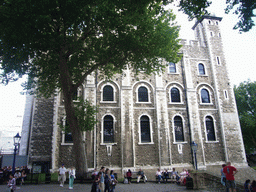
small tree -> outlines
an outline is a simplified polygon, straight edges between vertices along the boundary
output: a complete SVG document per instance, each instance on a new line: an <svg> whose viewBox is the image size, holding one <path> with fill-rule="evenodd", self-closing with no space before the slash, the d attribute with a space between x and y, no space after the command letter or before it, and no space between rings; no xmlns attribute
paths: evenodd
<svg viewBox="0 0 256 192"><path fill-rule="evenodd" d="M256 95L256 82L246 81L248 82L239 83L241 84L237 87L235 86L234 88L239 116L245 147L246 152L249 153L255 151L256 147Z"/></svg>
<svg viewBox="0 0 256 192"><path fill-rule="evenodd" d="M7 84L10 80L14 80L27 73L30 78L25 88L30 88L36 85L36 93L47 98L57 90L63 91L64 103L67 119L73 138L76 167L80 175L87 171L86 162L85 146L82 141L82 131L85 124L83 120L88 121L85 117L79 117L72 98L77 89L85 82L87 76L96 70L100 73L109 77L116 73L121 73L125 67L129 67L137 73L139 69L143 69L146 74L163 70L167 67L160 59L164 59L169 62L177 62L180 58L177 53L180 47L178 37L178 27L174 24L175 15L163 8L166 1L156 0L146 0L142 1L132 0L55 0L48 1L41 0L2 0L0 6L0 56L2 73L1 78L2 82Z"/></svg>

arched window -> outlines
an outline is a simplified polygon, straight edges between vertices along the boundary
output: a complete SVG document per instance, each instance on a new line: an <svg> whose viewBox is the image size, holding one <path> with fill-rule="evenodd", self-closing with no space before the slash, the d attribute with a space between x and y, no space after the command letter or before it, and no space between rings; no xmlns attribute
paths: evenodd
<svg viewBox="0 0 256 192"><path fill-rule="evenodd" d="M171 62L169 64L169 73L176 73L176 64Z"/></svg>
<svg viewBox="0 0 256 192"><path fill-rule="evenodd" d="M141 135L141 143L150 142L151 142L150 131L150 121L148 116L144 115L140 118L140 127L141 131L140 129L141 133L140 131Z"/></svg>
<svg viewBox="0 0 256 192"><path fill-rule="evenodd" d="M179 116L175 116L174 119L174 123L175 137L175 141L178 142L184 142L184 139L183 126L182 118Z"/></svg>
<svg viewBox="0 0 256 192"><path fill-rule="evenodd" d="M142 86L138 89L138 101L141 102L148 102L148 91L146 87Z"/></svg>
<svg viewBox="0 0 256 192"><path fill-rule="evenodd" d="M206 116L205 121L206 126L207 138L208 141L216 141L215 132L213 118L210 116Z"/></svg>
<svg viewBox="0 0 256 192"><path fill-rule="evenodd" d="M200 76L201 75L205 75L205 70L204 65L200 63L198 66Z"/></svg>
<svg viewBox="0 0 256 192"><path fill-rule="evenodd" d="M209 93L206 89L202 89L201 92L201 99L202 103L210 103L210 98Z"/></svg>
<svg viewBox="0 0 256 192"><path fill-rule="evenodd" d="M104 134L104 139L103 137L104 143L114 143L114 132L113 121L113 117L110 115L106 115L104 118L103 130Z"/></svg>
<svg viewBox="0 0 256 192"><path fill-rule="evenodd" d="M114 101L113 88L112 86L108 85L106 85L103 89L103 101Z"/></svg>
<svg viewBox="0 0 256 192"><path fill-rule="evenodd" d="M171 91L171 102L181 102L179 89L177 88L172 88Z"/></svg>

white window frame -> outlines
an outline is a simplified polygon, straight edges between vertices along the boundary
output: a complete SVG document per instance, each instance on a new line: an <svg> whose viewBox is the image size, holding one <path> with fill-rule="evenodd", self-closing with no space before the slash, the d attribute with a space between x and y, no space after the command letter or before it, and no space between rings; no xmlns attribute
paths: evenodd
<svg viewBox="0 0 256 192"><path fill-rule="evenodd" d="M141 145L143 145L154 144L153 139L153 134L152 123L152 119L150 115L147 114L143 114L139 116L138 121L138 130L139 140L138 144ZM150 131L150 137L151 141L149 142L141 142L141 124L140 120L142 116L146 116L148 117L150 122L149 121Z"/></svg>
<svg viewBox="0 0 256 192"><path fill-rule="evenodd" d="M215 116L210 115L212 114L209 114L205 115L203 120L204 124L204 129L206 141L205 139L206 144L207 143L218 143L219 142L217 138L216 125L216 121L214 117ZM213 121L214 130L215 138L217 140L213 141L208 141L207 132L206 121L206 117L208 116L212 117Z"/></svg>
<svg viewBox="0 0 256 192"><path fill-rule="evenodd" d="M100 130L101 136L101 141L100 145L114 145L118 144L116 142L112 143L104 143L104 120L105 116L109 115L112 116L113 120L113 125L114 135L114 139L115 141L115 137L116 131L115 132L116 119L114 115L110 113L106 113L106 114L102 116L101 121L101 132Z"/></svg>
<svg viewBox="0 0 256 192"><path fill-rule="evenodd" d="M179 89L181 88L175 85L174 85L170 87L169 90L169 104L184 104L183 99L183 93L181 89ZM173 88L177 88L179 90L180 94L180 102L172 102L171 95L171 89Z"/></svg>
<svg viewBox="0 0 256 192"><path fill-rule="evenodd" d="M62 134L62 140L61 145L73 145L73 143L65 143L65 131L62 130L61 132ZM62 119L62 124L64 128L66 124L66 117L65 115Z"/></svg>
<svg viewBox="0 0 256 192"><path fill-rule="evenodd" d="M197 64L198 77L199 76L208 76L205 63L201 62ZM199 64L202 64L204 66L204 70L205 74L204 75L200 74L199 69Z"/></svg>
<svg viewBox="0 0 256 192"><path fill-rule="evenodd" d="M174 62L176 71L175 73L171 72L170 71L169 69L170 65L169 67L170 63L174 63L172 62L169 62L168 65L168 74L173 74L173 75L177 74L175 75L179 74L178 67L177 68L177 63L175 63Z"/></svg>
<svg viewBox="0 0 256 192"><path fill-rule="evenodd" d="M116 92L117 92L115 88L115 86L113 86L113 84L109 82L108 82L103 85L102 86L100 91L101 95L101 98L100 103L117 103L116 98ZM107 87L107 85L111 86L113 89L113 101L103 101L103 90L106 85Z"/></svg>
<svg viewBox="0 0 256 192"><path fill-rule="evenodd" d="M135 93L136 91L136 104L151 104L151 96L150 98L151 92L149 86L144 83L140 83L139 86L137 86ZM140 102L139 100L138 89L141 87L146 87L148 92L148 102Z"/></svg>
<svg viewBox="0 0 256 192"><path fill-rule="evenodd" d="M82 97L82 89L79 87L78 86L77 93L77 100L73 100L73 102L79 102L79 99L78 99L81 95Z"/></svg>
<svg viewBox="0 0 256 192"><path fill-rule="evenodd" d="M172 124L173 136L173 140L174 140L173 144L183 144L187 143L185 135L185 121L182 115L178 114L174 114L176 115L173 115L172 120ZM182 142L180 142L176 141L175 133L174 124L174 118L177 116L181 117L182 120L183 130L184 141Z"/></svg>
<svg viewBox="0 0 256 192"><path fill-rule="evenodd" d="M212 99L213 95L212 96L212 91L210 91L208 87L204 86L200 88L199 91L200 101L200 105L213 105ZM208 91L209 95L210 103L204 103L202 102L201 91L202 89L206 89Z"/></svg>

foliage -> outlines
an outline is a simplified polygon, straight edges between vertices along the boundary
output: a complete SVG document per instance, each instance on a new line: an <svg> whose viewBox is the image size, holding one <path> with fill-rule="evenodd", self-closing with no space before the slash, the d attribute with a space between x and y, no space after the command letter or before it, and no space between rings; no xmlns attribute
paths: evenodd
<svg viewBox="0 0 256 192"><path fill-rule="evenodd" d="M245 146L246 152L249 153L255 151L256 147L256 95L256 82L247 81L247 82L240 83L240 84L237 88L235 85L234 89L237 105L240 122L243 135L243 138Z"/></svg>
<svg viewBox="0 0 256 192"><path fill-rule="evenodd" d="M233 9L235 9L236 10L232 13L239 15L239 20L235 26L234 25L234 29L239 29L240 32L246 32L250 30L255 24L253 19L255 18L256 1L254 0L226 0L227 8L226 6L225 12L228 13ZM211 1L207 0L181 0L179 6L181 11L188 15L189 19L191 20L195 18L200 19L205 15L208 15L207 7L209 7L211 3Z"/></svg>
<svg viewBox="0 0 256 192"><path fill-rule="evenodd" d="M97 111L96 106L92 105L92 104L89 100L85 99L84 101L83 97L78 97L78 102L75 102L75 115L78 121L79 126L81 130L81 131L85 131L92 130L97 121L96 120L96 115ZM59 127L64 131L67 133L71 132L71 127L70 127L68 122L65 122L65 128L61 122L59 125Z"/></svg>
<svg viewBox="0 0 256 192"><path fill-rule="evenodd" d="M178 37L179 30L174 21L175 17L172 12L164 9L167 0L145 0L141 1L133 0L32 0L2 0L0 4L0 59L2 72L0 78L1 82L6 84L25 74L29 74L29 80L25 85L27 89L34 88L39 96L49 97L57 90L62 91L67 119L73 137L76 168L80 174L86 173L86 159L85 146L82 142L82 130L92 128L95 122L89 114L93 114L96 110L86 102L77 107L73 101L72 97L79 87L86 83L86 77L94 72L110 77L116 73L121 73L124 68L128 67L137 73L141 69L147 74L162 71L166 68L166 63L161 61L164 59L168 62L177 62L180 58L178 52L180 47Z"/></svg>

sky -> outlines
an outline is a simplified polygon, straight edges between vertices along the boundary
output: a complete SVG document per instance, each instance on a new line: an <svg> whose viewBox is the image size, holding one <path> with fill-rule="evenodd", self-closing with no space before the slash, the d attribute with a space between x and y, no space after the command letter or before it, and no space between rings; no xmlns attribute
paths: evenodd
<svg viewBox="0 0 256 192"><path fill-rule="evenodd" d="M256 27L246 33L239 34L238 30L233 30L233 27L237 21L237 16L230 13L228 15L224 13L225 4L225 0L214 0L209 10L210 12L215 14L218 17L224 17L220 23L221 33L223 44L225 56L229 74L230 79L232 84L239 85L240 82L246 81L249 79L256 82ZM8 128L10 126L18 126L17 132L21 132L21 128L23 119L24 108L25 102L25 96L20 94L22 90L21 83L26 80L24 78L14 83L4 86L0 83L0 130ZM191 29L195 22L195 21L188 22L187 16L180 12L174 11L177 15L176 19L177 23L181 26L180 38L185 39L194 39L194 33L192 29Z"/></svg>

